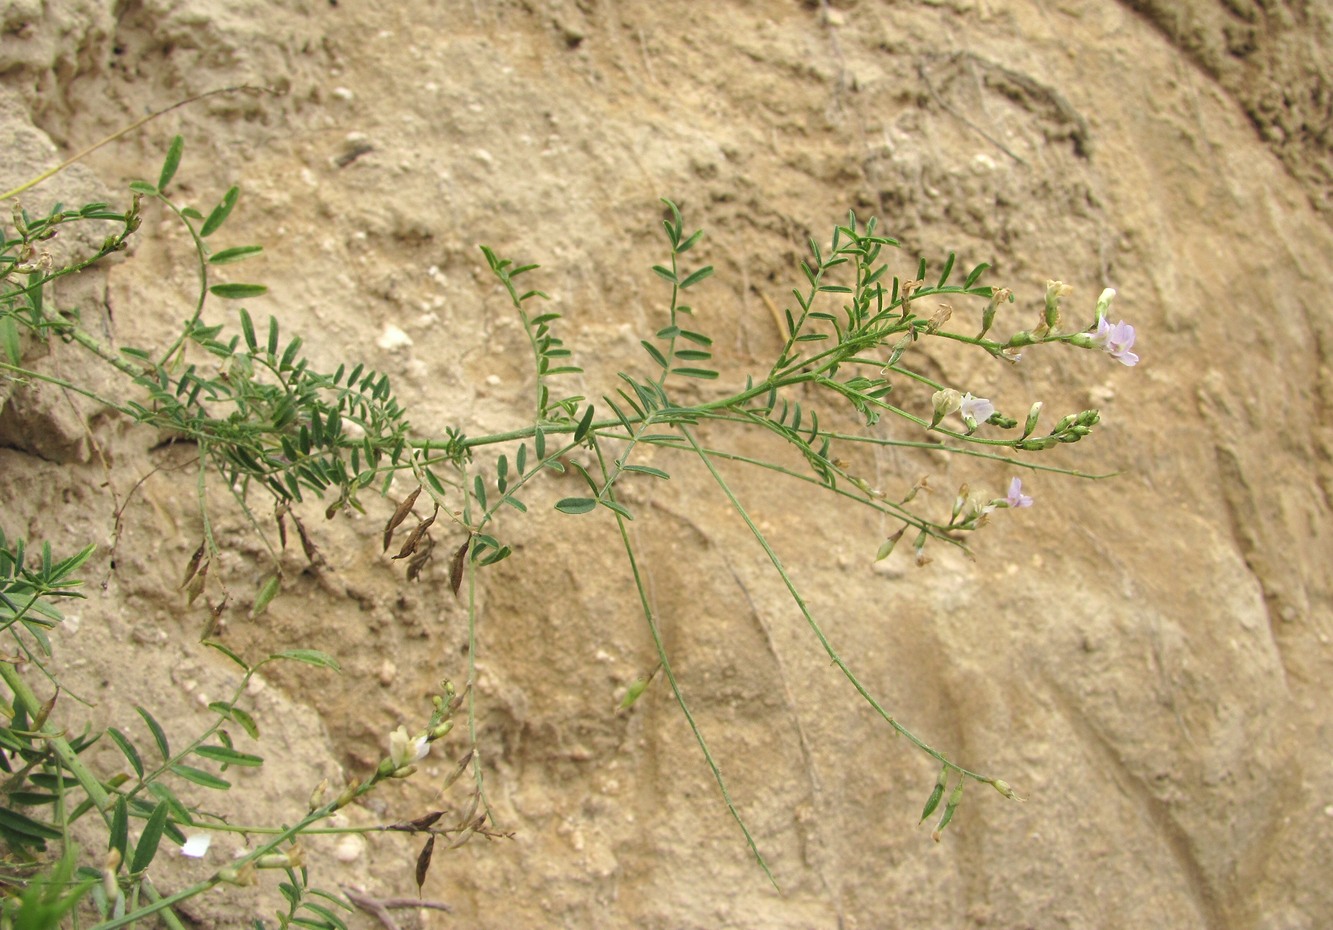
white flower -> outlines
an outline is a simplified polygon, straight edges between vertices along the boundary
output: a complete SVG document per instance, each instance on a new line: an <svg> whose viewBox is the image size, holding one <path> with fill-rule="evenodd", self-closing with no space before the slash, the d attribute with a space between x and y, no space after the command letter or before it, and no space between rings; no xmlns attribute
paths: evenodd
<svg viewBox="0 0 1333 930"><path fill-rule="evenodd" d="M995 407L988 399L975 397L969 393L965 393L961 398L959 411L969 433L977 429L979 422L984 422L995 413Z"/></svg>
<svg viewBox="0 0 1333 930"><path fill-rule="evenodd" d="M984 422L995 413L995 407L988 399L975 397L968 392L961 397L960 412L965 421L970 419L980 422Z"/></svg>
<svg viewBox="0 0 1333 930"><path fill-rule="evenodd" d="M396 769L402 769L422 759L429 753L430 745L424 734L416 737L409 737L405 727L400 725L397 729L390 733L390 759Z"/></svg>
<svg viewBox="0 0 1333 930"><path fill-rule="evenodd" d="M212 834L204 833L195 834L187 834L186 842L180 847L180 855L191 858L203 858L211 845Z"/></svg>

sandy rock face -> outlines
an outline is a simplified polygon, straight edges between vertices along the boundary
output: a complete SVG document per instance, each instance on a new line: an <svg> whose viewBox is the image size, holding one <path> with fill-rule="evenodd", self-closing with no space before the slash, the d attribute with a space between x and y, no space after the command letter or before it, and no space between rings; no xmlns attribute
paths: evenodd
<svg viewBox="0 0 1333 930"><path fill-rule="evenodd" d="M130 178L155 176L171 135L187 138L175 196L206 210L231 183L243 187L226 243L266 246L243 274L270 287L248 310L302 336L315 364L364 363L389 374L420 435L500 432L526 425L534 390L526 340L476 246L532 262L585 373L571 383L594 402L645 360L637 343L663 325L661 196L679 203L716 272L694 301L728 385L773 364L798 260L853 209L902 241L901 275L952 250L1019 294L996 327L1032 326L1049 277L1075 285L1068 312L1087 315L1104 286L1140 335L1132 370L1094 352L1031 351L1018 367L932 348L931 376L1015 410L1100 408L1103 424L1071 453L1039 461L1119 475L1097 483L1024 472L1034 508L999 514L977 539L977 562L943 552L919 569L905 550L876 567L873 554L897 525L733 465L725 476L777 550L834 645L891 713L952 758L1012 783L1025 804L973 785L940 845L915 824L937 770L869 713L835 669L707 472L661 449L648 461L673 477L629 486L635 548L682 686L782 893L756 867L668 690L657 680L630 712L615 712L624 690L657 662L613 523L551 510L579 480L551 478L501 528L516 554L481 576L477 655L478 747L501 839L437 851L423 894L455 910L394 913L425 926L1318 928L1333 923L1324 852L1333 845L1333 772L1325 757L1330 719L1330 418L1328 15L1315 4L1279 3L651 3L80 3L13 4L0 21L0 114L9 147L0 182L6 189L148 113L223 86L252 86L174 110L22 197L25 204L116 199ZM383 523L408 487L330 522L316 502L299 513L321 551L315 566L290 543L283 593L258 620L245 614L272 562L249 522L220 487L209 498L229 591L220 636L243 656L309 646L337 656L343 675L276 667L256 700L266 781L237 785L247 822L292 820L321 779L362 775L384 754L390 730L422 720L440 680L467 677L466 603L450 591L449 558L464 538L445 529L418 583L381 553ZM102 696L89 722L123 725L136 703L188 731L226 686L229 665L196 643L209 609L185 606L179 577L202 535L191 455L76 397L0 383L0 525L68 551L96 541L95 595L55 644L62 675ZM195 276L178 225L149 213L131 256L57 291L112 346L161 346L193 308ZM873 453L848 446L846 459L897 500L925 473L944 508L962 482L1002 494L1014 469L911 449ZM315 876L385 898L411 894L417 845L374 833L358 844L329 837L311 850ZM469 743L462 726L405 781L348 814L357 823L402 821L452 801L437 790ZM106 391L125 389L68 345L30 346L25 365ZM218 927L273 913L263 885L250 894L199 898L188 916ZM713 427L706 441L751 455L784 456L780 449ZM234 306L217 302L209 317L234 325Z"/></svg>

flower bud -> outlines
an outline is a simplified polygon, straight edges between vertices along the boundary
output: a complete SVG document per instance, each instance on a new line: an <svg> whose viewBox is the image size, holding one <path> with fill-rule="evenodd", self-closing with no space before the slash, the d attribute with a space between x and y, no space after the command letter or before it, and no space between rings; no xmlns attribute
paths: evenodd
<svg viewBox="0 0 1333 930"><path fill-rule="evenodd" d="M1032 405L1026 419L1023 433L1020 439L1026 439L1032 434L1036 427L1038 422L1041 410L1044 407L1043 402L1038 401Z"/></svg>
<svg viewBox="0 0 1333 930"><path fill-rule="evenodd" d="M1101 294L1097 302L1096 313L1096 321L1099 323L1107 317L1109 307L1117 292L1112 288L1105 288Z"/></svg>
<svg viewBox="0 0 1333 930"><path fill-rule="evenodd" d="M1009 348L1018 348L1034 344L1037 341L1031 332L1021 331L1012 335L1006 345Z"/></svg>
<svg viewBox="0 0 1333 930"><path fill-rule="evenodd" d="M990 301L983 313L981 330L977 338L983 338L991 328L998 308L1001 303L1012 300L1013 296L1011 290L1007 288L993 288Z"/></svg>
<svg viewBox="0 0 1333 930"><path fill-rule="evenodd" d="M1072 287L1057 281L1048 281L1043 318L1044 324L1048 331L1053 331L1057 329L1060 321L1060 312L1059 305L1060 299L1072 292Z"/></svg>
<svg viewBox="0 0 1333 930"><path fill-rule="evenodd" d="M954 389L943 389L932 394L933 412L930 428L936 428L944 416L959 410L964 396Z"/></svg>
<svg viewBox="0 0 1333 930"><path fill-rule="evenodd" d="M312 812L322 806L329 787L329 778L324 778L316 787L312 792L308 800L308 812Z"/></svg>
<svg viewBox="0 0 1333 930"><path fill-rule="evenodd" d="M953 505L950 524L956 521L969 497L969 487L966 483L960 486Z"/></svg>

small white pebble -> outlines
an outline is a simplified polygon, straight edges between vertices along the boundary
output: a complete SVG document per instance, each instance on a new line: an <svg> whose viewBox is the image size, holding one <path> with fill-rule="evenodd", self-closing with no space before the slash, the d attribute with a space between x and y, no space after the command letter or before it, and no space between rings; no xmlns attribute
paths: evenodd
<svg viewBox="0 0 1333 930"><path fill-rule="evenodd" d="M361 836L356 834L348 834L339 839L334 850L334 858L343 863L351 863L360 858L364 850L365 842Z"/></svg>
<svg viewBox="0 0 1333 930"><path fill-rule="evenodd" d="M351 101L355 96L354 92L347 88L339 86L334 88L330 93L336 98L345 101Z"/></svg>
<svg viewBox="0 0 1333 930"><path fill-rule="evenodd" d="M389 351L395 351L413 345L412 339L402 329L392 324L385 324L383 331L377 340L377 345L382 349Z"/></svg>
<svg viewBox="0 0 1333 930"><path fill-rule="evenodd" d="M487 385L494 387L502 384L502 380L498 375L492 374L487 376L485 380Z"/></svg>

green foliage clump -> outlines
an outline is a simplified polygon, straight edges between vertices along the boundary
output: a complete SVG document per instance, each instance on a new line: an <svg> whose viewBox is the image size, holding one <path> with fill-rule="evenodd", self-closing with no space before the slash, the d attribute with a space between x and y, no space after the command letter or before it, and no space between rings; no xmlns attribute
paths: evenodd
<svg viewBox="0 0 1333 930"><path fill-rule="evenodd" d="M736 808L671 664L626 525L635 516L618 489L628 475L669 481L669 471L638 460L648 448L700 462L779 576L820 647L881 719L939 765L921 820L945 806L933 833L937 839L956 814L967 782L985 783L1012 800L1009 784L964 767L910 732L868 691L830 641L776 552L717 465L738 462L890 517L901 527L879 543L874 558L886 559L906 534L920 563L929 544L960 547L998 511L1032 504L1015 477L1005 497L960 490L947 512L934 514L917 499L920 483L896 501L850 470L836 450L854 444L926 448L1082 477L1082 472L1031 463L1021 455L1079 441L1094 430L1097 411L1076 411L1039 436L1040 401L1019 418L1008 416L979 394L939 383L912 366L912 351L927 339L947 339L1012 363L1029 347L1052 342L1099 349L1132 366L1133 327L1106 321L1112 292L1103 293L1090 326L1061 329L1064 286L1052 281L1037 326L998 340L988 336L1011 292L982 283L986 263L958 275L953 253L933 273L922 260L911 277L893 275L886 259L899 244L851 213L824 248L812 239L790 307L779 316L784 342L771 367L739 376L721 371L690 299L714 271L690 262L703 231L688 232L676 204L664 200L668 259L650 269L666 286L663 325L640 343L647 364L619 372L613 388L593 402L562 387L581 370L558 334L559 314L539 310L545 294L524 284L537 265L518 265L483 246L483 256L520 318L532 352L535 390L530 416L505 433L470 437L453 427L440 436L417 435L394 396L388 375L353 362L322 372L304 356L301 336L285 337L276 316L260 324L243 305L224 323L205 318L212 298L239 303L263 296L263 285L214 282L213 270L261 254L260 245L211 247L240 198L233 186L206 215L168 195L184 146L175 138L156 183L136 182L124 213L100 203L33 216L17 206L0 246L0 372L15 382L48 381L82 393L142 425L195 448L202 539L181 585L190 604L209 590L211 565L221 556L205 502L207 485L219 481L258 530L261 499L284 540L291 519L311 560L319 551L292 506L311 497L327 501L326 513L366 508L365 489L387 496L397 480L413 486L384 522L385 553L411 519L395 555L415 579L433 556L432 528L442 513L466 536L448 563L454 593L467 584L470 647L467 685L460 691L444 680L420 732L394 731L379 767L342 788L316 787L306 812L285 826L227 824L189 799L200 791L228 791L228 769L263 765L262 757L236 749L233 731L258 739L261 728L245 705L246 686L266 663L293 661L337 671L336 663L320 651L295 647L252 664L204 631L204 643L236 664L238 681L230 699L210 704L214 722L191 740L167 733L147 707L104 732L71 736L52 721L61 691L51 670L48 630L62 619L55 603L73 596L92 546L62 560L0 535L0 627L18 652L0 659L10 696L0 706L0 765L6 773L0 832L9 852L0 864L0 925L56 927L80 906L92 909L105 930L154 914L179 927L172 905L220 884L249 884L263 868L283 872L281 924L345 930L346 898L310 885L300 837L388 778L403 778L466 708L467 745L449 784L470 773L471 802L455 822L436 811L386 828L426 835L414 876L422 884L441 835L454 847L474 835L499 835L485 795L475 708L477 572L512 555L497 526L502 511L528 512L523 495L542 475L575 471L584 488L553 506L579 520L602 514L615 521L656 653L652 669L632 685L619 705L628 710L660 674L691 728L722 795L765 872L768 868ZM199 296L175 339L159 349L105 346L73 314L45 300L52 283L120 251L138 227L146 200L177 216L193 241ZM221 829L260 837L248 855L169 895L157 891L146 870L166 845L186 847ZM116 369L131 385L126 398L107 397L24 365L23 334L74 344ZM43 246L66 226L95 221L113 229L93 253L59 266ZM700 440L705 424L726 437L751 431L778 437L793 453L789 460L767 460ZM71 826L82 819L101 824L107 851L91 857L71 842ZM95 772L84 756L100 739L114 745L125 765L116 773ZM281 566L275 551L251 611L258 615L282 590ZM847 433L825 425L835 409L850 410L866 429ZM958 331L952 301L978 303L977 324ZM682 401L686 382L722 385L705 401ZM495 446L494 465L477 464L475 450ZM906 437L885 432L886 418L907 429Z"/></svg>

